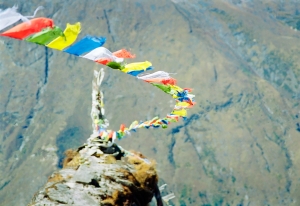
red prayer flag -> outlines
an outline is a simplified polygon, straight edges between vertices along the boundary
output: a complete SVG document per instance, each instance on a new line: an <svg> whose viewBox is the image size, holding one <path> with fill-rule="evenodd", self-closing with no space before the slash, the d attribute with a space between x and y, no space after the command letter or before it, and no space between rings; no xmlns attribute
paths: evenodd
<svg viewBox="0 0 300 206"><path fill-rule="evenodd" d="M120 129L123 133L125 129L125 125L123 124L120 125Z"/></svg>
<svg viewBox="0 0 300 206"><path fill-rule="evenodd" d="M119 58L135 58L135 55L130 53L130 52L125 49L122 49L112 53L114 54L114 55Z"/></svg>
<svg viewBox="0 0 300 206"><path fill-rule="evenodd" d="M157 78L143 80L146 82L151 83L155 82L153 83L161 83L165 85L176 85L177 82L176 79L170 77L168 78Z"/></svg>
<svg viewBox="0 0 300 206"><path fill-rule="evenodd" d="M95 62L105 65L106 65L110 62L113 61L109 58L102 58L95 60Z"/></svg>
<svg viewBox="0 0 300 206"><path fill-rule="evenodd" d="M54 23L52 19L46 18L40 17L42 18L34 18L27 22L24 22L0 34L1 36L5 36L17 39L21 39L21 40L31 35L41 31L43 29L49 27L53 28L54 27Z"/></svg>

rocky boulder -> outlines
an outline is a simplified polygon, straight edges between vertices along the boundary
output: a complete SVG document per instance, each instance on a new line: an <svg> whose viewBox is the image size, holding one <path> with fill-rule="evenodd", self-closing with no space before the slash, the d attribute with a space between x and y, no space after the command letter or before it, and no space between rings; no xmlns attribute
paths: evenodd
<svg viewBox="0 0 300 206"><path fill-rule="evenodd" d="M149 160L140 153L127 151L123 158L119 158L114 154L104 154L100 149L101 147L96 143L90 143L81 147L76 151L70 150L66 151L66 157L64 161L62 169L52 174L45 185L40 191L36 193L29 206L50 205L90 205L88 206L97 205L148 205L155 194L157 195L158 205L162 203L157 185L158 178L154 160Z"/></svg>

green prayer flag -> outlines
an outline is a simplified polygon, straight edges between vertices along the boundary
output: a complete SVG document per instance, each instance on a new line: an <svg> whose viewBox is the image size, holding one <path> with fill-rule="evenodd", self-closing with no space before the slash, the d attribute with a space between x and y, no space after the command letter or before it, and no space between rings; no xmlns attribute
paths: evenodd
<svg viewBox="0 0 300 206"><path fill-rule="evenodd" d="M154 83L150 83L152 84L160 89L166 93L170 94L171 90L171 87L169 85L165 85Z"/></svg>
<svg viewBox="0 0 300 206"><path fill-rule="evenodd" d="M47 28L25 39L26 41L35 43L43 45L46 45L58 37L64 35L62 30L58 27L56 26L53 28Z"/></svg>
<svg viewBox="0 0 300 206"><path fill-rule="evenodd" d="M114 61L108 63L105 65L113 69L119 69L119 70L123 69L122 65L120 63L116 62L112 62Z"/></svg>
<svg viewBox="0 0 300 206"><path fill-rule="evenodd" d="M168 126L164 124L162 126L163 129L166 129Z"/></svg>

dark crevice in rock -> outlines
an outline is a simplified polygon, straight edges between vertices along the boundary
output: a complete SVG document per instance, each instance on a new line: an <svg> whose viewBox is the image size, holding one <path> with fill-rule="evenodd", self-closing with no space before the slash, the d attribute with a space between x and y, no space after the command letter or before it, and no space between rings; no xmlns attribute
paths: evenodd
<svg viewBox="0 0 300 206"><path fill-rule="evenodd" d="M258 91L258 100L260 101L260 105L259 105L261 109L264 113L271 121L280 125L283 123L281 122L280 122L278 118L274 118L272 114L271 114L269 110L265 104L263 100L264 98L264 94L260 93L259 90L259 89L255 83L255 90Z"/></svg>
<svg viewBox="0 0 300 206"><path fill-rule="evenodd" d="M260 149L261 153L261 156L262 154L264 161L265 159L265 166L266 170L270 173L271 172L269 164L264 154L264 152L262 146L257 142L256 141L256 146Z"/></svg>
<svg viewBox="0 0 300 206"><path fill-rule="evenodd" d="M173 135L180 132L180 129L184 126L182 125L180 126L178 126L174 128L171 130L171 134Z"/></svg>
<svg viewBox="0 0 300 206"><path fill-rule="evenodd" d="M218 76L215 66L214 68L214 81L216 82L218 80Z"/></svg>
<svg viewBox="0 0 300 206"><path fill-rule="evenodd" d="M173 167L175 167L174 155L173 150L174 147L176 143L176 139L175 139L174 135L172 135L171 142L168 146L169 150L168 156L168 160L169 160Z"/></svg>
<svg viewBox="0 0 300 206"><path fill-rule="evenodd" d="M24 136L21 134L17 136L16 141L16 148L20 148L21 145L24 139Z"/></svg>
<svg viewBox="0 0 300 206"><path fill-rule="evenodd" d="M205 174L208 175L208 172L204 164L203 163L201 155L200 155L198 151L197 153L196 145L197 145L194 139L189 133L187 128L185 128L185 132L184 133L186 136L186 141L190 141L196 153L200 163Z"/></svg>
<svg viewBox="0 0 300 206"><path fill-rule="evenodd" d="M97 188L101 187L100 186L97 180L96 179L92 179L90 183L88 184L95 186Z"/></svg>
<svg viewBox="0 0 300 206"><path fill-rule="evenodd" d="M195 120L198 120L199 119L201 115L195 114L193 114L185 120L183 125L181 125L174 127L170 133L169 132L169 136L170 134L175 135L175 134L180 132L180 130L191 123ZM203 114L203 112L198 112L201 114Z"/></svg>
<svg viewBox="0 0 300 206"><path fill-rule="evenodd" d="M187 14L183 13L185 12L183 11L179 8L180 7L176 5L178 4L173 3L175 4L173 4L175 8L182 17L188 22L189 26L189 33L192 33L193 32L192 25L189 19Z"/></svg>
<svg viewBox="0 0 300 206"><path fill-rule="evenodd" d="M23 133L25 132L30 125L35 115L36 106L40 103L40 98L41 92L44 88L46 85L48 81L49 65L49 55L48 48L45 48L45 72L44 77L43 84L38 87L36 92L35 99L35 105L31 108L29 113L26 118L25 123L26 124L22 126L22 129L25 130Z"/></svg>
<svg viewBox="0 0 300 206"><path fill-rule="evenodd" d="M296 123L296 129L299 133L300 131L300 123Z"/></svg>
<svg viewBox="0 0 300 206"><path fill-rule="evenodd" d="M202 191L198 192L198 196L200 197L202 204L203 205L208 205L206 206L210 205L209 202L209 200L207 196L206 191L202 192L200 192Z"/></svg>
<svg viewBox="0 0 300 206"><path fill-rule="evenodd" d="M287 160L286 167L285 167L287 171L291 168L293 165L291 157L288 150L285 145L285 142L282 142L283 146L282 144L283 151L284 149L285 155ZM291 180L289 175L288 172L286 174L287 181L286 188L286 189L288 193L290 193L291 183L292 185L292 180Z"/></svg>
<svg viewBox="0 0 300 206"><path fill-rule="evenodd" d="M42 88L38 88L36 94L36 100L39 101L40 95L40 89Z"/></svg>
<svg viewBox="0 0 300 206"><path fill-rule="evenodd" d="M9 91L7 99L4 104L4 111L8 110L7 109L8 104L9 104L12 93L12 88L10 88L10 91Z"/></svg>
<svg viewBox="0 0 300 206"><path fill-rule="evenodd" d="M271 136L267 134L266 130L264 130L265 135L267 138L269 140L273 142L279 146L284 153L286 158L285 171L286 184L285 187L287 193L290 193L290 191L292 183L289 173L289 169L293 166L293 163L289 152L286 146L285 141L282 137L275 132L273 132L274 137L271 137Z"/></svg>
<svg viewBox="0 0 300 206"><path fill-rule="evenodd" d="M266 157L265 158L265 154L264 151L262 147L258 142L257 140L259 140L254 136L253 135L250 128L247 127L248 131L254 142L257 148L259 149L262 156L265 162L265 169L270 173L271 171L270 166Z"/></svg>
<svg viewBox="0 0 300 206"><path fill-rule="evenodd" d="M49 65L48 53L48 49L49 48L45 47L45 72L44 85L47 84L48 80Z"/></svg>
<svg viewBox="0 0 300 206"><path fill-rule="evenodd" d="M113 35L111 31L111 27L108 16L107 17L107 12L104 8L103 13L104 11L104 17L105 17L108 29L108 32L111 36L113 42L115 42L114 36Z"/></svg>
<svg viewBox="0 0 300 206"><path fill-rule="evenodd" d="M41 92L46 85L48 81L49 65L49 55L48 48L45 48L45 69L44 80L42 85L38 87L35 96L35 105L31 108L29 113L26 118L25 123L22 128L26 130L30 125L35 115L35 109L38 104L39 104L40 100L40 98Z"/></svg>
<svg viewBox="0 0 300 206"><path fill-rule="evenodd" d="M26 118L26 119L25 123L26 121L25 126L28 126L25 128L29 127L30 124L34 116L34 112L35 113L33 108L32 108Z"/></svg>
<svg viewBox="0 0 300 206"><path fill-rule="evenodd" d="M10 183L10 180L7 181L6 181L0 186L0 190L1 190L5 187Z"/></svg>
<svg viewBox="0 0 300 206"><path fill-rule="evenodd" d="M229 99L229 100L221 104L218 104L214 106L214 110L217 111L224 109L225 109L231 106L233 102L232 98Z"/></svg>

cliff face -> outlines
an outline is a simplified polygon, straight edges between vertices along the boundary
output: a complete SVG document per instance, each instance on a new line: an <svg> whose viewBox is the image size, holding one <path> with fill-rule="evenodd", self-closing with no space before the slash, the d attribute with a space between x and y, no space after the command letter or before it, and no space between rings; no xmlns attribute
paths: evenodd
<svg viewBox="0 0 300 206"><path fill-rule="evenodd" d="M64 162L64 167L50 176L46 184L35 196L29 205L31 206L46 205L87 205L91 206L102 205L110 206L119 205L132 205L143 206L148 205L158 189L157 184L158 178L155 166L155 162L147 159L142 155L138 153L132 152L120 160L114 156L109 154L103 154L98 143L93 144L86 144L75 151L70 150L66 151L67 157Z"/></svg>
<svg viewBox="0 0 300 206"><path fill-rule="evenodd" d="M175 73L180 86L194 88L197 104L191 111L186 122L179 123L166 130L142 130L119 142L123 147L137 150L157 161L160 179L167 183L177 197L173 201L174 205L298 205L299 201L300 139L299 89L300 73L299 16L300 6L298 1L293 1L181 0L136 0L84 1L72 0L58 1L16 0L22 14L31 15L35 8L40 5L46 8L37 15L52 17L59 26L79 21L83 24L82 36L87 34L107 36L107 49L117 50L123 47L130 48L137 56L136 61L151 60L155 69ZM94 63L24 42L0 38L0 45L0 200L0 205L23 205L29 202L33 195L45 182L62 161L64 151L69 148L77 148L84 143L91 130L90 109L90 85ZM134 80L129 76L113 70L106 70L107 75L103 83L107 116L113 129L118 128L121 123L129 124L134 120L144 120L159 114L164 115L170 111L169 98L150 86ZM1 8L11 7L13 2L0 0Z"/></svg>

